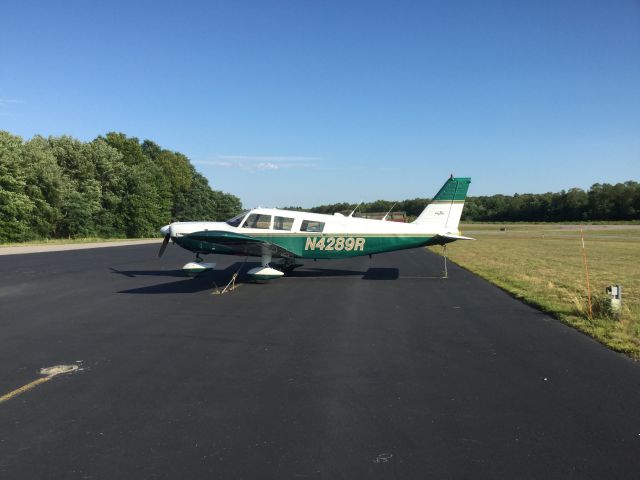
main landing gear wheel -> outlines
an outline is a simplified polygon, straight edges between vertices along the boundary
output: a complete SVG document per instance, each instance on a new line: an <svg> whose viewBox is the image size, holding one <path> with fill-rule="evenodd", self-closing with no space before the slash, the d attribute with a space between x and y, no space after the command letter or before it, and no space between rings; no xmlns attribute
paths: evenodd
<svg viewBox="0 0 640 480"><path fill-rule="evenodd" d="M264 282L284 276L283 272L269 266L272 256L271 251L267 248L263 246L261 261L261 266L250 269L247 273L254 281L260 282Z"/></svg>

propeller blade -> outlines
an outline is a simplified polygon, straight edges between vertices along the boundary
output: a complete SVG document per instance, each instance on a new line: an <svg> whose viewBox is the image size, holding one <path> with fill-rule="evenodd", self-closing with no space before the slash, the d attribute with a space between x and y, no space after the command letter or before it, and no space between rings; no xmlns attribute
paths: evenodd
<svg viewBox="0 0 640 480"><path fill-rule="evenodd" d="M158 253L158 257L162 257L171 237L170 233L169 233L165 235L163 242Z"/></svg>

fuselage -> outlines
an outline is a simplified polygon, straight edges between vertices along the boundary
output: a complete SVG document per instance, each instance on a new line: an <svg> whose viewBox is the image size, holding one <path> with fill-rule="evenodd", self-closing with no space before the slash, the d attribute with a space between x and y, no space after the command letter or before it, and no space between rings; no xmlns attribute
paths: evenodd
<svg viewBox="0 0 640 480"><path fill-rule="evenodd" d="M273 252L274 257L291 257L324 259L349 257L374 254L403 249L446 243L453 241L440 236L444 234L460 234L457 230L453 232L441 231L427 224L403 223L345 216L340 214L329 215L268 208L258 208L246 212L225 222L176 222L162 228L164 234L170 233L173 241L185 249L198 253L239 254L238 250L230 246L234 237L245 239L249 236L259 242L267 242L278 247L278 252Z"/></svg>

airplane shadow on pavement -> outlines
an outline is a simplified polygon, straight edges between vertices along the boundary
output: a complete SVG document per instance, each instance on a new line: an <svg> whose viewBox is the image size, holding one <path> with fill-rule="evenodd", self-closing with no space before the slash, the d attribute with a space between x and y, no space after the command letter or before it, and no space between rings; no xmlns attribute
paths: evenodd
<svg viewBox="0 0 640 480"><path fill-rule="evenodd" d="M397 280L399 277L399 270L396 268L370 268L365 271L355 270L316 268L310 268L308 267L293 271L285 275L290 278L322 278L350 276L360 276L365 280Z"/></svg>
<svg viewBox="0 0 640 480"><path fill-rule="evenodd" d="M137 294L171 294L192 293L224 287L231 279L234 273L239 272L236 283L250 283L254 282L244 273L250 269L260 264L258 263L244 262L237 262L222 270L215 270L201 274L194 278L189 278L180 270L121 271L111 268L113 272L131 278L135 278L139 276L153 276L180 277L180 280L159 284L117 291L118 293ZM399 276L398 268L370 268L365 271L340 269L302 268L285 274L289 278L314 278L359 277L364 280L397 280Z"/></svg>
<svg viewBox="0 0 640 480"><path fill-rule="evenodd" d="M140 276L156 276L179 277L185 277L184 271L180 270L128 270L126 271L122 270L118 270L112 267L109 269L114 273L133 278Z"/></svg>
<svg viewBox="0 0 640 480"><path fill-rule="evenodd" d="M193 293L208 290L212 290L217 287L224 287L231 279L234 273L240 270L240 279L242 271L246 271L249 267L250 263L237 262L222 270L214 270L204 273L192 278L185 275L181 270L171 271L150 271L145 274L162 276L181 277L177 281L118 291L118 293L139 294L170 294ZM145 275L144 272L115 272L128 276L135 277L139 275Z"/></svg>

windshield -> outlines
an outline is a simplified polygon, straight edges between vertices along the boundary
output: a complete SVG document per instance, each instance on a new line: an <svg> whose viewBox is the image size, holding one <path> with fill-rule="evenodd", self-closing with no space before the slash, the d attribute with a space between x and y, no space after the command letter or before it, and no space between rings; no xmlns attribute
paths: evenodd
<svg viewBox="0 0 640 480"><path fill-rule="evenodd" d="M234 227L238 227L247 214L248 212L249 211L245 211L240 214L226 221L226 223Z"/></svg>

